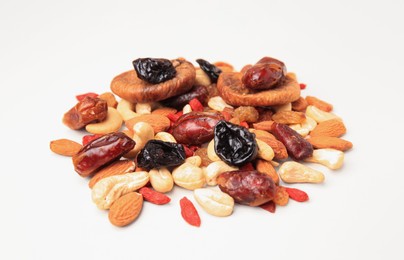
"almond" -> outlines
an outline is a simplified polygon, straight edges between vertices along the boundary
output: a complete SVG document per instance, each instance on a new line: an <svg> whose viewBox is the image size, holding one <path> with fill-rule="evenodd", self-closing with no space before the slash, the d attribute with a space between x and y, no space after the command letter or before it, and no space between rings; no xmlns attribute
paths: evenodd
<svg viewBox="0 0 404 260"><path fill-rule="evenodd" d="M287 150L284 144L278 140L265 137L260 137L256 139L258 139L264 142L270 146L274 152L274 158L280 160L288 158L288 155Z"/></svg>
<svg viewBox="0 0 404 260"><path fill-rule="evenodd" d="M140 122L144 122L150 124L153 128L155 133L166 131L170 126L170 120L165 116L157 114L144 114L146 115L141 115L133 118L125 122L126 127L129 129L133 129L133 127L136 123Z"/></svg>
<svg viewBox="0 0 404 260"><path fill-rule="evenodd" d="M345 134L346 132L346 128L344 124L341 120L335 119L330 119L332 120L327 120L319 123L310 133L310 136L314 137L315 136L324 136L335 137L339 137Z"/></svg>
<svg viewBox="0 0 404 260"><path fill-rule="evenodd" d="M135 165L134 161L128 160L119 160L103 168L94 175L91 179L88 185L91 188L100 180L106 177L112 176L115 175L119 175L134 171L135 169Z"/></svg>
<svg viewBox="0 0 404 260"><path fill-rule="evenodd" d="M297 111L304 112L308 105L307 101L302 97L299 98L299 99L293 102L292 103L292 110Z"/></svg>
<svg viewBox="0 0 404 260"><path fill-rule="evenodd" d="M312 105L324 111L329 112L333 110L333 106L330 104L322 100L312 96L307 96L305 99L309 105Z"/></svg>
<svg viewBox="0 0 404 260"><path fill-rule="evenodd" d="M269 120L267 121L263 121L256 123L253 124L253 128L259 130L261 130L270 131L273 123L275 122L270 120Z"/></svg>
<svg viewBox="0 0 404 260"><path fill-rule="evenodd" d="M303 122L306 118L304 113L300 112L292 111L278 111L280 112L276 112L272 117L272 120L278 123L287 124L299 124Z"/></svg>
<svg viewBox="0 0 404 260"><path fill-rule="evenodd" d="M354 146L353 145L352 143L346 140L336 137L321 136L317 136L307 139L307 141L311 143L314 148L319 149L326 148L330 148L342 151L345 151L350 149Z"/></svg>
<svg viewBox="0 0 404 260"><path fill-rule="evenodd" d="M50 142L50 147L51 151L57 154L65 156L72 156L76 154L83 146L80 144L74 141L67 139L57 139L59 140L54 140Z"/></svg>
<svg viewBox="0 0 404 260"><path fill-rule="evenodd" d="M263 130L259 130L252 128L250 128L249 131L255 134L256 138L261 139L268 139L266 138L270 139L277 140L276 137L267 131Z"/></svg>
<svg viewBox="0 0 404 260"><path fill-rule="evenodd" d="M257 159L256 166L256 170L267 175L272 178L274 182L278 185L279 183L279 177L275 169L271 163L267 161L261 159Z"/></svg>
<svg viewBox="0 0 404 260"><path fill-rule="evenodd" d="M162 108L158 108L152 111L152 114L154 114L166 116L169 114L174 114L178 111L174 108L168 107L160 107Z"/></svg>
<svg viewBox="0 0 404 260"><path fill-rule="evenodd" d="M131 192L124 195L115 201L110 208L109 215L109 219L112 224L116 226L121 227L125 226L133 222L139 215L142 209L143 203L143 196L136 192Z"/></svg>

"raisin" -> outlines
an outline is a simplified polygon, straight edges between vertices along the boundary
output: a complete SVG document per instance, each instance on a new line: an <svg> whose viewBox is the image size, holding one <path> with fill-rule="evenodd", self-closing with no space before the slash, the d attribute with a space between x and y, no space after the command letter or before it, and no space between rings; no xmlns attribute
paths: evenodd
<svg viewBox="0 0 404 260"><path fill-rule="evenodd" d="M269 89L276 87L284 78L286 74L286 68L283 62L269 57L264 57L253 66L244 72L242 79L243 84L248 88L256 90Z"/></svg>
<svg viewBox="0 0 404 260"><path fill-rule="evenodd" d="M205 167L209 165L209 164L213 162L208 156L207 152L207 148L206 147L202 147L202 148L197 149L194 153L195 156L199 156L201 159L201 167Z"/></svg>
<svg viewBox="0 0 404 260"><path fill-rule="evenodd" d="M242 122L244 121L248 123L254 123L258 121L259 115L258 111L253 107L251 106L241 106L237 108L236 108L233 113L233 117L237 117Z"/></svg>
<svg viewBox="0 0 404 260"><path fill-rule="evenodd" d="M217 177L217 182L219 186L220 190L230 195L237 203L252 206L258 206L263 204L273 199L275 195L276 190L276 186L273 180L267 175L254 170L253 171L249 170L242 171L241 169L236 171L230 171L222 173Z"/></svg>
<svg viewBox="0 0 404 260"><path fill-rule="evenodd" d="M203 59L197 59L196 61L200 66L200 67L209 77L213 83L216 83L218 79L221 72L222 72L221 69L220 69L214 65Z"/></svg>
<svg viewBox="0 0 404 260"><path fill-rule="evenodd" d="M91 141L80 150L77 154L73 156L73 162L76 172L80 174L83 178L91 175L95 172L100 168L120 158L124 154L130 151L135 145L135 141L134 141L123 133L111 133L98 138Z"/></svg>
<svg viewBox="0 0 404 260"><path fill-rule="evenodd" d="M133 61L133 65L138 77L139 78L149 83L153 84L157 84L174 78L176 74L176 70L170 60L165 59L145 58L140 58Z"/></svg>
<svg viewBox="0 0 404 260"><path fill-rule="evenodd" d="M150 170L154 168L174 166L184 163L186 157L184 148L182 144L160 141L162 140L149 140L146 144L142 150L139 153L137 157L137 166L147 170Z"/></svg>
<svg viewBox="0 0 404 260"><path fill-rule="evenodd" d="M214 130L214 146L216 154L225 162L230 165L241 166L255 159L258 151L258 147L255 138L255 134L251 133L246 128L221 120L216 126Z"/></svg>

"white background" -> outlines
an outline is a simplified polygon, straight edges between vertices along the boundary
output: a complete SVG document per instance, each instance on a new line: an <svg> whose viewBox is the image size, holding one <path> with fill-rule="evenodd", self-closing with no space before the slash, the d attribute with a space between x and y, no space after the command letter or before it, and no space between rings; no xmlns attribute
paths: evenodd
<svg viewBox="0 0 404 260"><path fill-rule="evenodd" d="M0 5L0 74L1 158L0 259L270 259L404 259L402 248L404 231L403 192L404 173L403 166L403 80L404 62L403 1L210 1L17 1L1 0ZM315 166L327 175L324 184L292 185L308 192L311 200L306 203L291 202L285 207L278 207L274 215L263 210L237 205L231 217L219 218L208 215L197 205L202 221L201 228L192 227L181 219L178 200L185 195L193 201L192 192L177 188L170 195L173 202L161 207L146 202L138 221L125 228L116 228L109 223L107 212L99 211L91 201L91 193L86 181L75 173L70 159L50 153L49 141L66 137L80 142L83 133L70 130L61 123L62 114L75 104L75 95L90 91L101 93L109 90L109 83L115 75L132 68L131 60L148 56L169 58L184 57L193 62L197 58L231 63L238 69L265 56L270 56L283 60L290 71L296 72L300 81L308 85L302 95L314 95L335 105L334 112L343 118L348 130L344 138L354 143L354 149L346 153L345 165L342 169L332 172L321 166Z"/></svg>

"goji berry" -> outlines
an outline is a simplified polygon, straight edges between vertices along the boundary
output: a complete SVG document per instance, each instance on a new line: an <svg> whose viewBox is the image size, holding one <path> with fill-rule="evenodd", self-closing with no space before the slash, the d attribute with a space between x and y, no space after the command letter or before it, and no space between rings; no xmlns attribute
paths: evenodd
<svg viewBox="0 0 404 260"><path fill-rule="evenodd" d="M255 169L252 163L250 162L240 167L240 170L243 171L250 171L255 170Z"/></svg>
<svg viewBox="0 0 404 260"><path fill-rule="evenodd" d="M201 222L200 217L196 209L193 204L187 197L183 197L180 201L181 213L182 216L185 221L191 225L198 227L200 226Z"/></svg>
<svg viewBox="0 0 404 260"><path fill-rule="evenodd" d="M194 155L194 151L187 146L185 145L183 145L185 152L185 154L186 158L190 157Z"/></svg>
<svg viewBox="0 0 404 260"><path fill-rule="evenodd" d="M306 88L306 84L302 83L299 84L301 90L307 89Z"/></svg>
<svg viewBox="0 0 404 260"><path fill-rule="evenodd" d="M246 121L242 121L242 123L241 121L239 125L245 127L245 128L249 128L249 126L247 122Z"/></svg>
<svg viewBox="0 0 404 260"><path fill-rule="evenodd" d="M169 203L171 200L168 196L162 193L156 191L150 188L146 187L142 187L138 192L142 195L145 200L158 205L163 205Z"/></svg>
<svg viewBox="0 0 404 260"><path fill-rule="evenodd" d="M272 213L275 213L276 209L276 203L275 205L274 201L270 200L272 201L270 201L259 206L260 207L265 210Z"/></svg>
<svg viewBox="0 0 404 260"><path fill-rule="evenodd" d="M300 202L304 202L310 199L307 193L301 190L295 188L291 188L285 187L286 191L289 195L290 198L296 201Z"/></svg>
<svg viewBox="0 0 404 260"><path fill-rule="evenodd" d="M89 96L90 97L95 98L99 96L98 94L91 92L86 93L77 95L76 94L76 98L78 101L82 101L85 97Z"/></svg>
<svg viewBox="0 0 404 260"><path fill-rule="evenodd" d="M229 121L232 117L232 116L229 112L225 111L222 111L221 113L226 121Z"/></svg>
<svg viewBox="0 0 404 260"><path fill-rule="evenodd" d="M202 112L204 110L204 106L201 103L197 98L193 98L193 99L189 101L189 105L191 106L192 111L197 111Z"/></svg>
<svg viewBox="0 0 404 260"><path fill-rule="evenodd" d="M175 114L171 113L166 116L170 119L171 122L176 122L181 115L183 115L183 113L184 112L180 111L176 113Z"/></svg>
<svg viewBox="0 0 404 260"><path fill-rule="evenodd" d="M273 200L275 204L280 206L284 206L288 203L289 199L289 195L285 188L286 187L281 186L277 186L276 189L275 195L273 199Z"/></svg>
<svg viewBox="0 0 404 260"><path fill-rule="evenodd" d="M86 135L82 137L82 142L83 146L87 145L90 142L104 135L100 134L94 134L92 135Z"/></svg>

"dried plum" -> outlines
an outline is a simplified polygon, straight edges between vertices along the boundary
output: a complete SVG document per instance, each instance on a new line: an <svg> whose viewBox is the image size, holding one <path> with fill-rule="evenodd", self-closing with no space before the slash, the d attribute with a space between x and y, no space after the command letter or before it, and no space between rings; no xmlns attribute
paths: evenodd
<svg viewBox="0 0 404 260"><path fill-rule="evenodd" d="M216 83L218 79L221 72L222 72L221 69L220 69L214 65L203 59L197 59L196 61L199 65L202 70L207 74L213 83Z"/></svg>
<svg viewBox="0 0 404 260"><path fill-rule="evenodd" d="M168 80L174 78L176 74L176 70L171 61L166 59L144 58L140 58L133 61L133 65L138 77L139 78L149 83L153 84L157 84Z"/></svg>
<svg viewBox="0 0 404 260"><path fill-rule="evenodd" d="M139 153L137 157L137 162L138 166L147 170L150 170L154 168L174 166L184 163L186 157L184 148L182 144L160 141L162 140L149 140L146 144L142 150Z"/></svg>
<svg viewBox="0 0 404 260"><path fill-rule="evenodd" d="M249 132L246 128L221 120L216 124L214 131L214 146L216 154L225 162L230 165L241 166L255 159L258 151L258 147L255 138L255 134Z"/></svg>

